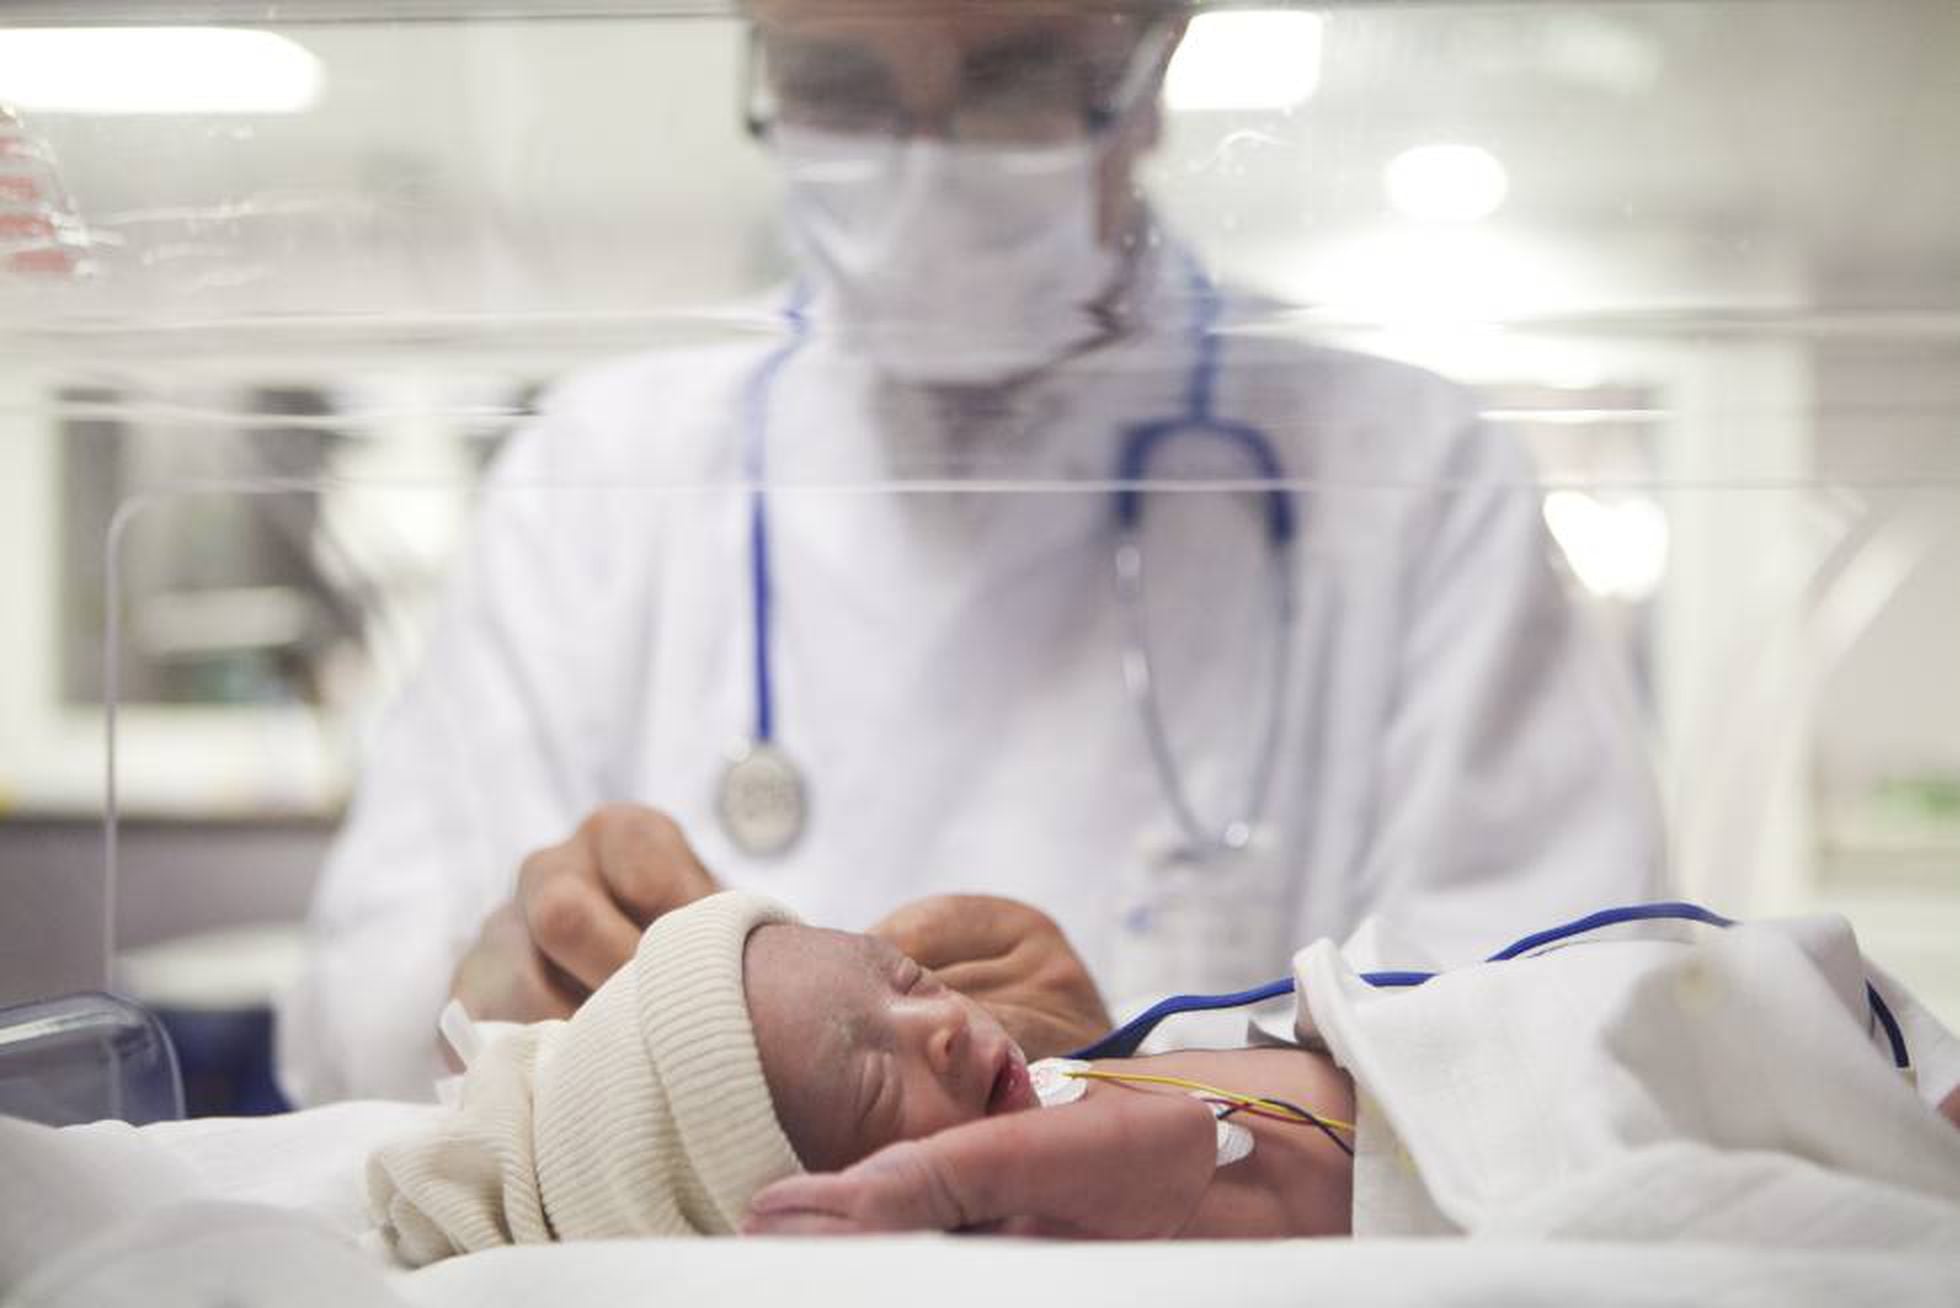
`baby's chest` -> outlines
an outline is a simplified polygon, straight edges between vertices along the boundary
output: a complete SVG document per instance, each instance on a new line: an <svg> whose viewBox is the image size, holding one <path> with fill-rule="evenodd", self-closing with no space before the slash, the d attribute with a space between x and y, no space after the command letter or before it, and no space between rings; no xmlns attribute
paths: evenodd
<svg viewBox="0 0 1960 1308"><path fill-rule="evenodd" d="M1210 1105L1217 1123L1217 1166L1223 1168L1246 1159L1255 1150L1255 1135L1242 1124L1229 1120L1240 1108L1212 1092L1214 1088L1180 1078L1141 1073L1114 1071L1077 1059L1054 1058L1037 1061L1029 1067L1030 1078L1043 1110L1081 1101L1095 1095L1138 1090L1184 1092Z"/></svg>

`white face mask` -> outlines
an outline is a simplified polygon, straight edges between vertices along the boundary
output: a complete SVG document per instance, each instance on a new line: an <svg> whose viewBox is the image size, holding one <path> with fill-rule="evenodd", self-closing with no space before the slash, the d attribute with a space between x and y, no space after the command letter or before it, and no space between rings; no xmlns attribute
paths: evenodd
<svg viewBox="0 0 1960 1308"><path fill-rule="evenodd" d="M886 373L909 381L971 383L1000 380L1045 365L1101 333L1091 307L1111 290L1122 264L1096 240L1097 172L1104 152L1098 138L1058 145L986 146L921 139L868 139L779 123L773 133L788 185L787 212L791 235L814 292L810 312L817 329L870 358Z"/></svg>

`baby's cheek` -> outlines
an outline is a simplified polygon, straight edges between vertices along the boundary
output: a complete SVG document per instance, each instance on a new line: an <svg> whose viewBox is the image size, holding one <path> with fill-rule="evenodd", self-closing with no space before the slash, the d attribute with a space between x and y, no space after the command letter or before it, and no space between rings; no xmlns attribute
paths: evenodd
<svg viewBox="0 0 1960 1308"><path fill-rule="evenodd" d="M986 1115L957 1099L935 1078L925 1075L908 1098L908 1108L902 1138L919 1139L980 1119Z"/></svg>
<svg viewBox="0 0 1960 1308"><path fill-rule="evenodd" d="M812 1085L809 1080L801 1080L777 1093L772 1093L779 1124L798 1159L809 1172L824 1172L838 1170L856 1160L856 1155L844 1129L846 1114L836 1110L821 1087Z"/></svg>

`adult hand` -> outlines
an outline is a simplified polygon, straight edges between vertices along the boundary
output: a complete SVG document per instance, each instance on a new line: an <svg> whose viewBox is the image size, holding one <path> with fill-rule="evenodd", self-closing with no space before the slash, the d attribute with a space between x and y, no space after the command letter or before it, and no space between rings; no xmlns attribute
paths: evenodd
<svg viewBox="0 0 1960 1308"><path fill-rule="evenodd" d="M1064 1106L979 1119L922 1139L898 1142L841 1172L792 1176L762 1189L753 1200L743 1226L744 1234L793 1235L932 1230L978 1230L1006 1234L1131 1239L1167 1238L1184 1231L1195 1214L1215 1171L1216 1133L1211 1109L1189 1096L1130 1092Z"/></svg>
<svg viewBox="0 0 1960 1308"><path fill-rule="evenodd" d="M976 1000L992 1012L1031 1060L1058 1055L1088 1044L1109 1030L1111 1023L1104 1003L1084 964L1053 920L1027 904L997 896L939 895L908 903L869 929L939 976L946 985Z"/></svg>
<svg viewBox="0 0 1960 1308"><path fill-rule="evenodd" d="M486 917L478 938L453 973L451 991L475 1019L524 1022L569 1016L579 1003L632 957L644 928L660 916L720 889L690 848L675 821L652 808L620 804L595 809L566 841L532 853L521 865L515 896Z"/></svg>

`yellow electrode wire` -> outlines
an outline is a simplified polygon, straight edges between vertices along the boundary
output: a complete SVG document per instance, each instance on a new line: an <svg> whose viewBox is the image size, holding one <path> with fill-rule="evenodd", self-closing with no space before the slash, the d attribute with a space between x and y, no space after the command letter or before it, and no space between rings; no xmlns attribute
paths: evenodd
<svg viewBox="0 0 1960 1308"><path fill-rule="evenodd" d="M1188 1079L1152 1074L1111 1072L1096 1070L1068 1070L1063 1075L1076 1079L1091 1079L1125 1083L1157 1084L1197 1091L1244 1107L1283 1115L1292 1120L1302 1120L1292 1106L1257 1096L1231 1091ZM1351 1133L1355 1131L1353 1124L1328 1117L1310 1115L1309 1119Z"/></svg>

